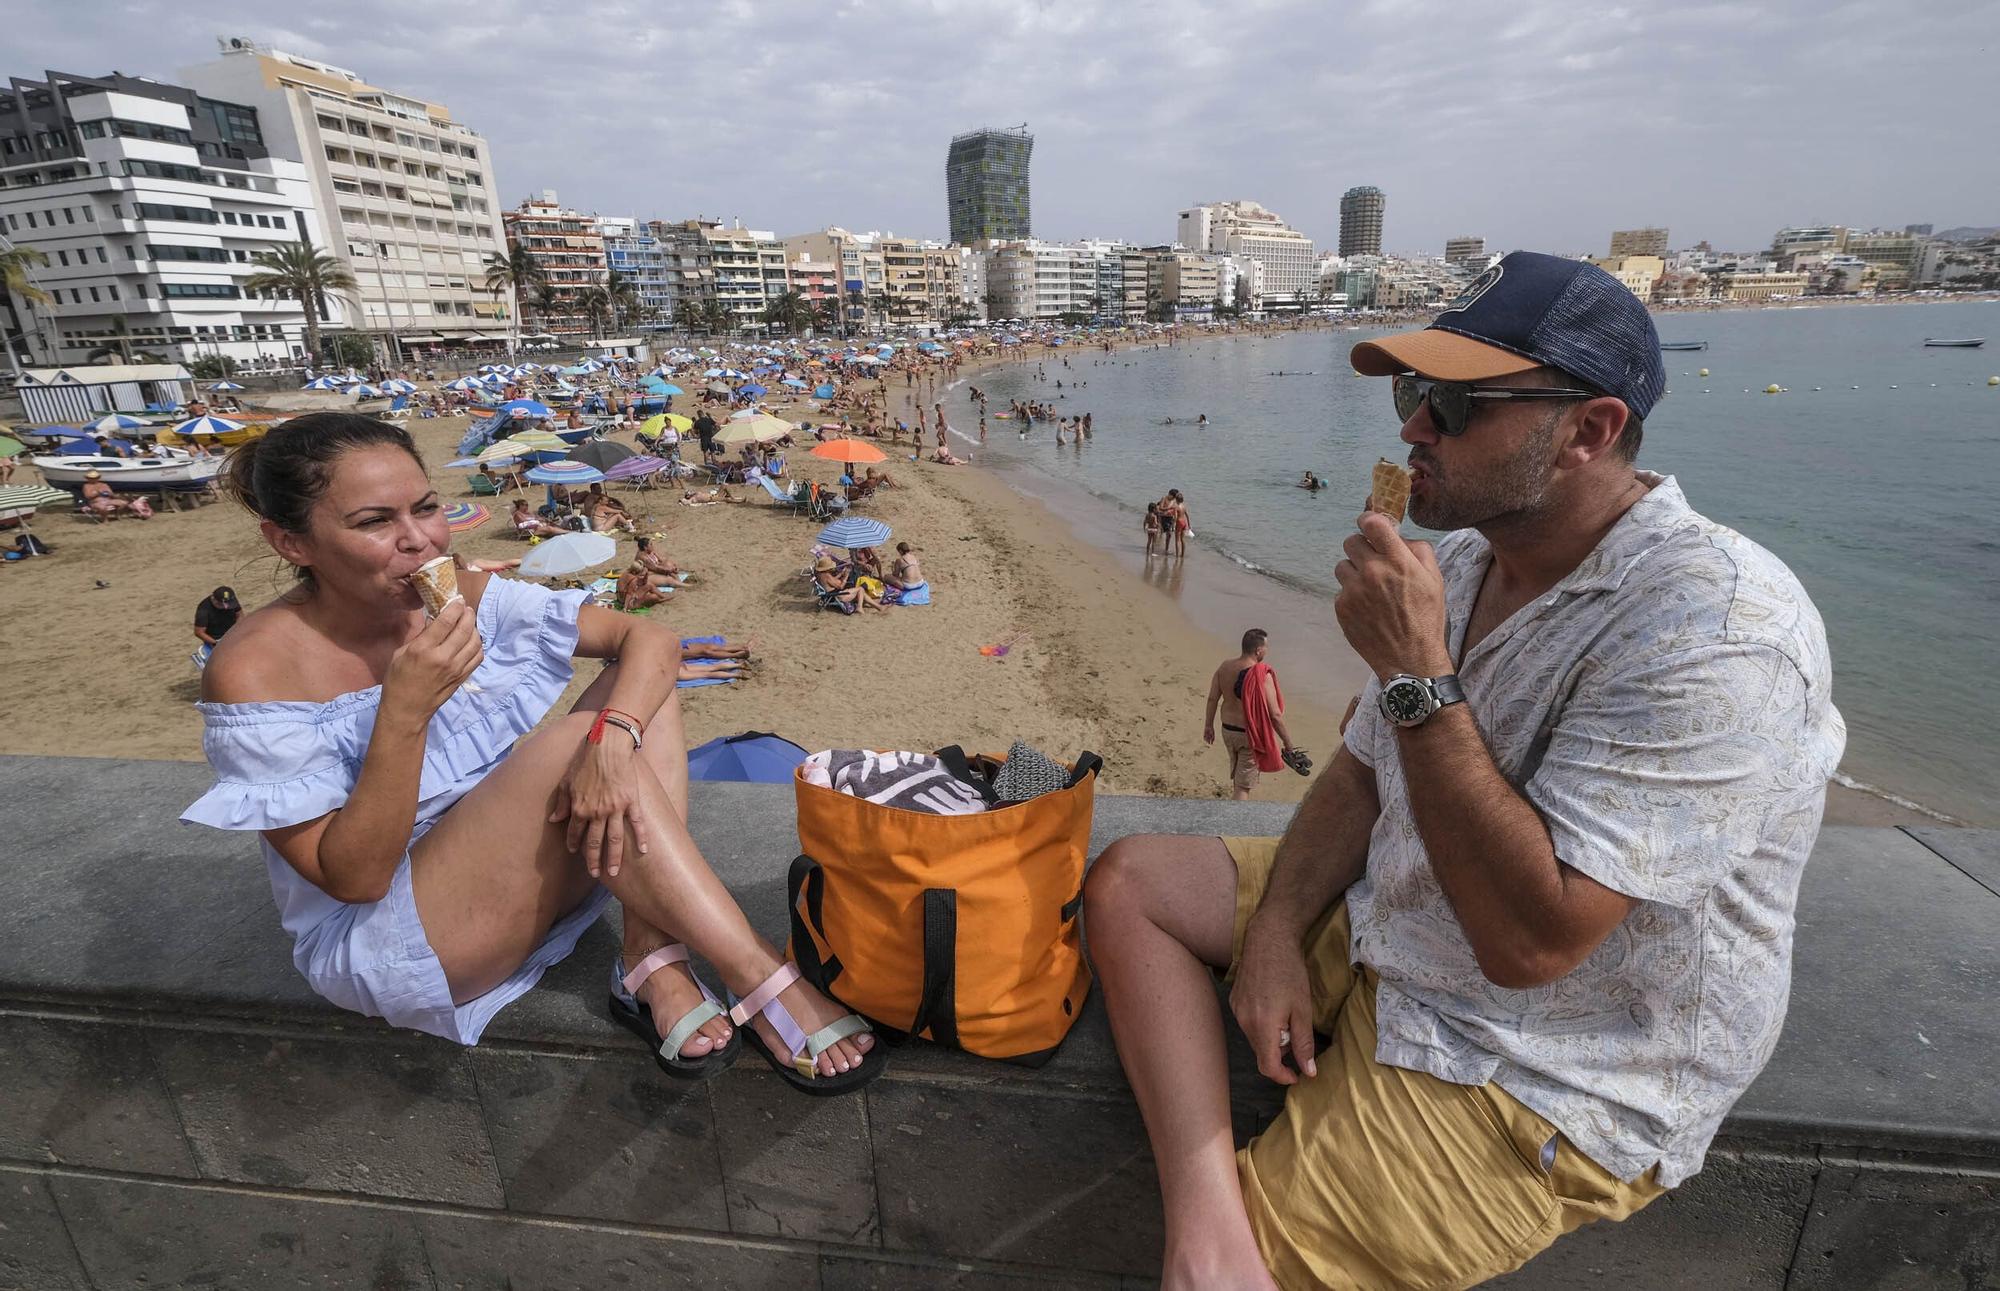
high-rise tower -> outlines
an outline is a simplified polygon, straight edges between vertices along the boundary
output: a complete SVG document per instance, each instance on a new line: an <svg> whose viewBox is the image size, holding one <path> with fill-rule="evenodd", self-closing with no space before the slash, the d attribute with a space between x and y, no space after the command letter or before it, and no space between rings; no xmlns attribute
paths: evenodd
<svg viewBox="0 0 2000 1291"><path fill-rule="evenodd" d="M1030 160L1034 138L1023 126L1001 129L986 128L956 136L951 140L947 163L949 229L952 241L967 246L984 239L1023 240L1030 238Z"/></svg>
<svg viewBox="0 0 2000 1291"><path fill-rule="evenodd" d="M1382 190L1373 186L1356 186L1346 191L1341 199L1339 253L1343 257L1358 255L1381 255L1383 222L1386 199Z"/></svg>

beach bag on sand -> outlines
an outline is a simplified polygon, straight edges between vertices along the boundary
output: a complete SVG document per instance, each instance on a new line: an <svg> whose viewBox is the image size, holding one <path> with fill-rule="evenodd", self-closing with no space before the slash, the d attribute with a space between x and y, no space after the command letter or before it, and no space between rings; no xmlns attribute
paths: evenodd
<svg viewBox="0 0 2000 1291"><path fill-rule="evenodd" d="M937 815L884 806L794 777L800 847L789 874L790 955L808 982L860 1014L893 1039L915 1035L981 1056L1037 1067L1052 1057L1081 1010L1092 979L1082 951L1079 917L1099 758L1087 752L1072 766L1066 785L1018 804L989 800L988 810L968 815ZM988 754L970 758L955 746L937 754L956 774L988 789L1005 760Z"/></svg>

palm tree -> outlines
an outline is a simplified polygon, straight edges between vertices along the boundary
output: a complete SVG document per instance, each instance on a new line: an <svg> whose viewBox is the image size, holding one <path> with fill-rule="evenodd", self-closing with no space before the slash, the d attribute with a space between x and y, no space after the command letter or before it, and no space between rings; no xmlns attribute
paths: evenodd
<svg viewBox="0 0 2000 1291"><path fill-rule="evenodd" d="M537 282L532 289L532 301L535 308L538 324L544 331L548 331L548 321L561 303L560 293L552 283L544 279Z"/></svg>
<svg viewBox="0 0 2000 1291"><path fill-rule="evenodd" d="M636 286L633 280L617 269L609 269L604 289L613 318L622 333L626 320L639 312L640 304Z"/></svg>
<svg viewBox="0 0 2000 1291"><path fill-rule="evenodd" d="M717 297L705 296L693 302L686 311L689 327L698 327L711 335L727 330L731 320L730 312Z"/></svg>
<svg viewBox="0 0 2000 1291"><path fill-rule="evenodd" d="M579 290L574 297L573 306L590 320L594 339L602 339L604 334L603 323L613 307L612 299L604 287L591 284Z"/></svg>
<svg viewBox="0 0 2000 1291"><path fill-rule="evenodd" d="M44 253L33 247L11 247L0 251L0 294L18 295L27 303L29 316L33 314L35 306L49 304L52 298L29 279L29 270L34 267L45 266L50 262ZM10 338L5 341L9 354L13 353L14 341ZM28 334L23 330L22 339Z"/></svg>
<svg viewBox="0 0 2000 1291"><path fill-rule="evenodd" d="M763 317L765 322L779 327L788 333L795 333L810 323L813 311L810 304L802 293L796 290L789 290L767 302Z"/></svg>
<svg viewBox="0 0 2000 1291"><path fill-rule="evenodd" d="M517 246L504 253L489 253L485 262L484 286L497 300L504 293L511 290L518 301L526 301L534 289L547 284L546 273L539 261L524 247Z"/></svg>
<svg viewBox="0 0 2000 1291"><path fill-rule="evenodd" d="M116 358L129 365L133 360L130 344L132 333L127 319L122 316L114 316L109 331L109 342L92 350L86 357L86 362L93 364Z"/></svg>
<svg viewBox="0 0 2000 1291"><path fill-rule="evenodd" d="M307 345L312 364L321 363L320 326L327 294L341 295L358 291L357 283L343 260L317 250L302 240L254 255L252 262L259 270L243 281L244 291L271 292L303 302Z"/></svg>
<svg viewBox="0 0 2000 1291"><path fill-rule="evenodd" d="M837 297L827 297L818 301L812 306L811 319L814 326L830 333L838 329L841 322L841 309Z"/></svg>

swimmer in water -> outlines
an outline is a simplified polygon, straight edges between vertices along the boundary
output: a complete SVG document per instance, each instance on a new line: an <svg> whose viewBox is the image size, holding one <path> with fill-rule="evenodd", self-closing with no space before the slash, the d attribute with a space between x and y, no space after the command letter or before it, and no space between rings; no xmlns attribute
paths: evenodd
<svg viewBox="0 0 2000 1291"><path fill-rule="evenodd" d="M1199 415L1197 422L1197 426L1205 426L1210 422L1205 413Z"/></svg>
<svg viewBox="0 0 2000 1291"><path fill-rule="evenodd" d="M1314 472L1308 470L1304 474L1302 479L1297 486L1312 491L1317 491L1325 487L1324 482L1317 477Z"/></svg>

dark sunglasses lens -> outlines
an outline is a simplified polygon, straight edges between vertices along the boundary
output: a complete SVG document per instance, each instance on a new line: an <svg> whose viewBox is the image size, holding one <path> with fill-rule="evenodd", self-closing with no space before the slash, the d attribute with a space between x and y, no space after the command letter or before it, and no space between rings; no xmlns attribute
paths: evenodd
<svg viewBox="0 0 2000 1291"><path fill-rule="evenodd" d="M1394 377L1393 390L1395 410L1400 420L1407 421L1422 403L1424 396L1424 384L1414 377L1400 376Z"/></svg>
<svg viewBox="0 0 2000 1291"><path fill-rule="evenodd" d="M1432 384L1428 393L1428 399L1434 425L1441 435L1453 437L1464 434L1469 416L1471 397L1470 387L1462 384L1441 382Z"/></svg>

